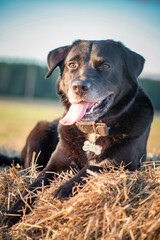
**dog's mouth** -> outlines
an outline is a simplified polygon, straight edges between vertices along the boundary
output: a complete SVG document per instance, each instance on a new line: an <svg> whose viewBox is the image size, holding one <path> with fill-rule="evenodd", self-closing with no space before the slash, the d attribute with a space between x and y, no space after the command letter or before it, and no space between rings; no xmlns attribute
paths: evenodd
<svg viewBox="0 0 160 240"><path fill-rule="evenodd" d="M60 123L64 125L71 125L78 121L85 122L94 122L97 118L101 116L106 112L108 111L112 104L114 99L114 95L115 94L111 93L106 98L101 101L95 102L87 102L83 101L76 103L71 104L70 108L65 116L65 117L60 120Z"/></svg>

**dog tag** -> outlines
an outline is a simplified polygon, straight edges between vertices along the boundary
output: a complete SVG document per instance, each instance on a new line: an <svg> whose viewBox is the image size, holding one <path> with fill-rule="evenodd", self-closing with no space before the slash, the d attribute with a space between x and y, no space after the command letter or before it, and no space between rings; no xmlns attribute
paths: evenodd
<svg viewBox="0 0 160 240"><path fill-rule="evenodd" d="M83 147L81 148L85 151L89 151L95 153L96 155L100 155L101 153L102 147L98 145L94 145L96 144L89 142L91 141L85 141Z"/></svg>

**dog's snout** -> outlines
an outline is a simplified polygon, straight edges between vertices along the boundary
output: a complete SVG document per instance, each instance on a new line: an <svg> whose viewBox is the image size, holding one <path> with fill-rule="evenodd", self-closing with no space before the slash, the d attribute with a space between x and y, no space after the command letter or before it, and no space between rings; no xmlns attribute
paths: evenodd
<svg viewBox="0 0 160 240"><path fill-rule="evenodd" d="M72 84L72 91L75 93L81 95L79 94L84 94L88 92L90 88L91 84L87 81L74 81Z"/></svg>

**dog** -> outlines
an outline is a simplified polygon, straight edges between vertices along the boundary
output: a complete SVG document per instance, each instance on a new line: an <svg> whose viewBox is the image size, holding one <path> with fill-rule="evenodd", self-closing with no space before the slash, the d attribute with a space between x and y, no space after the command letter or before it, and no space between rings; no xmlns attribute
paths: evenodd
<svg viewBox="0 0 160 240"><path fill-rule="evenodd" d="M47 79L58 65L60 69L60 75L58 81L58 93L65 108L65 112L63 117L52 122L39 122L31 132L28 137L24 148L21 154L21 162L23 161L25 167L30 167L33 152L41 153L38 159L38 164L44 166L38 177L29 187L29 191L34 191L43 185L49 185L51 179L57 175L52 172L65 171L71 167L77 169L78 173L55 191L54 196L59 199L71 196L73 187L78 183L85 183L84 177L88 176L87 170L89 169L98 173L104 169L103 163L107 159L118 165L122 163L131 171L137 170L146 157L146 146L153 117L153 107L151 101L141 88L138 83L137 79L142 71L145 61L143 57L127 48L122 43L111 40L92 41L78 40L71 45L58 48L50 52L48 56L48 65L49 71L46 76ZM21 198L10 209L9 214L17 214L25 205ZM16 223L20 218L16 216L8 216L4 217L4 222L10 226ZM35 201L35 197L30 193L27 202L30 206ZM22 195L23 198L28 194L27 190ZM31 210L26 206L26 214Z"/></svg>

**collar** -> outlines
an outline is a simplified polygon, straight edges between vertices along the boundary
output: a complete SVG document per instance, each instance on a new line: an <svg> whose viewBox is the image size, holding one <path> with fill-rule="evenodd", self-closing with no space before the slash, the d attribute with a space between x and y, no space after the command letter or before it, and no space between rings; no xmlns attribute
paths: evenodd
<svg viewBox="0 0 160 240"><path fill-rule="evenodd" d="M97 123L95 122L87 124L83 125L85 124L81 124L77 122L76 124L79 129L80 130L84 133L91 134L91 133L95 133L97 135L104 136L108 136L109 134L109 130L111 128L107 126L107 124L100 122Z"/></svg>

